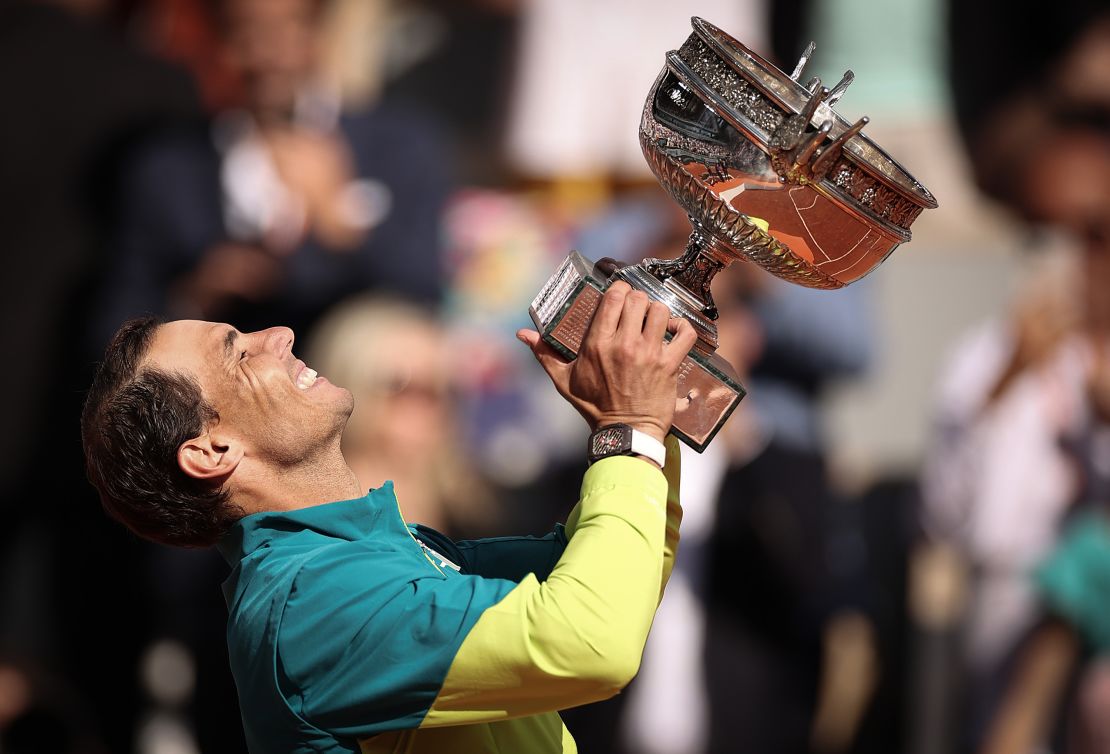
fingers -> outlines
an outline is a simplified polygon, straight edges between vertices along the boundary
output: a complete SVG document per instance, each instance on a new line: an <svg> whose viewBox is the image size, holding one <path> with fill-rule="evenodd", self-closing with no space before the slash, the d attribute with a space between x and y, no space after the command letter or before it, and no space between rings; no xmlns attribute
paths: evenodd
<svg viewBox="0 0 1110 754"><path fill-rule="evenodd" d="M665 356L668 364L672 369L677 369L683 360L693 347L697 340L697 332L688 320L680 318L674 318L669 321L667 329L674 335L665 348Z"/></svg>
<svg viewBox="0 0 1110 754"><path fill-rule="evenodd" d="M516 334L518 339L530 348L540 365L553 381L556 387L561 393L565 393L569 378L570 366L557 351L544 341L538 331L527 329L521 329Z"/></svg>
<svg viewBox="0 0 1110 754"><path fill-rule="evenodd" d="M617 331L617 337L623 336L639 340L643 331L645 322L645 316L648 310L650 300L646 294L641 291L632 291L626 295L620 315Z"/></svg>
<svg viewBox="0 0 1110 754"><path fill-rule="evenodd" d="M631 289L629 285L621 280L609 286L602 298L595 312L589 331L589 336L597 338L610 336L617 330L625 300Z"/></svg>
<svg viewBox="0 0 1110 754"><path fill-rule="evenodd" d="M606 277L610 276L619 269L629 266L629 263L621 261L608 257L602 257L595 264L595 268L602 276Z"/></svg>
<svg viewBox="0 0 1110 754"><path fill-rule="evenodd" d="M537 343L541 341L542 339L538 331L524 328L522 328L516 332L516 338L534 351Z"/></svg>
<svg viewBox="0 0 1110 754"><path fill-rule="evenodd" d="M643 336L649 343L661 342L667 329L671 314L669 308L661 302L654 301L649 304L646 318L643 324Z"/></svg>

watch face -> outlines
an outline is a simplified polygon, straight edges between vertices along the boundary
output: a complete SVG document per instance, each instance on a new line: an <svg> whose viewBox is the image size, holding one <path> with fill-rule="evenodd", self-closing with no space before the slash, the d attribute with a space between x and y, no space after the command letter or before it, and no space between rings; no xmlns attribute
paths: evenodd
<svg viewBox="0 0 1110 754"><path fill-rule="evenodd" d="M590 457L599 458L622 453L626 451L626 428L622 426L611 426L597 431L591 438L590 447Z"/></svg>

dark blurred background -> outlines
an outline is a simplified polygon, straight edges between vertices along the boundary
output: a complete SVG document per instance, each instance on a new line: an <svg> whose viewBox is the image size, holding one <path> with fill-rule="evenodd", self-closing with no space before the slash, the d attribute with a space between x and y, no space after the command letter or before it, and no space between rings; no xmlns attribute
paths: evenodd
<svg viewBox="0 0 1110 754"><path fill-rule="evenodd" d="M651 178L635 140L640 108L667 50L680 46L696 13L790 71L809 39L818 42L809 70L831 81L850 67L858 77L839 107L847 117L872 116L868 132L941 200L914 225L915 240L867 280L835 293L794 288L740 263L718 278L723 353L740 369L751 394L706 454L685 454L683 547L636 681L617 699L564 713L581 751L635 754L761 754L1110 752L1110 405L1110 12L1103 1L776 0L0 0L0 207L5 415L0 458L0 753L232 754L245 751L224 642L223 560L209 551L174 551L141 542L105 517L84 478L77 415L100 350L123 319L145 313L228 321L242 329L289 324L310 364L357 395L344 449L364 486L394 478L405 516L459 537L546 531L574 505L586 432L513 337L532 297L568 250L631 260L680 252L690 226Z"/></svg>

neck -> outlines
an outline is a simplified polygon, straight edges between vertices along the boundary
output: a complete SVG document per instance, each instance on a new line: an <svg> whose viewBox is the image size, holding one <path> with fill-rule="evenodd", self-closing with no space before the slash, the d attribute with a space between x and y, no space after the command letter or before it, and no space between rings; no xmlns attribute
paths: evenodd
<svg viewBox="0 0 1110 754"><path fill-rule="evenodd" d="M344 459L338 443L311 459L307 459L294 466L269 466L242 480L234 501L245 508L248 513L300 509L337 501L357 498L366 492Z"/></svg>

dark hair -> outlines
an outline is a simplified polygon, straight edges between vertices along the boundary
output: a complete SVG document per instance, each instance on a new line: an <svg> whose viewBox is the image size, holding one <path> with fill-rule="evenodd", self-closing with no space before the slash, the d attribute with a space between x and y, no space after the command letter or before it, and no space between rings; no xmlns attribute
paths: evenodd
<svg viewBox="0 0 1110 754"><path fill-rule="evenodd" d="M178 465L177 452L182 443L203 433L204 428L220 418L212 406L205 401L199 385L190 377L140 365L162 320L152 317L129 320L117 332L108 347L88 393L81 420L87 474L107 513L144 538L167 544L186 546L206 546L215 543L243 513L229 502L228 492L220 485L189 477Z"/></svg>

